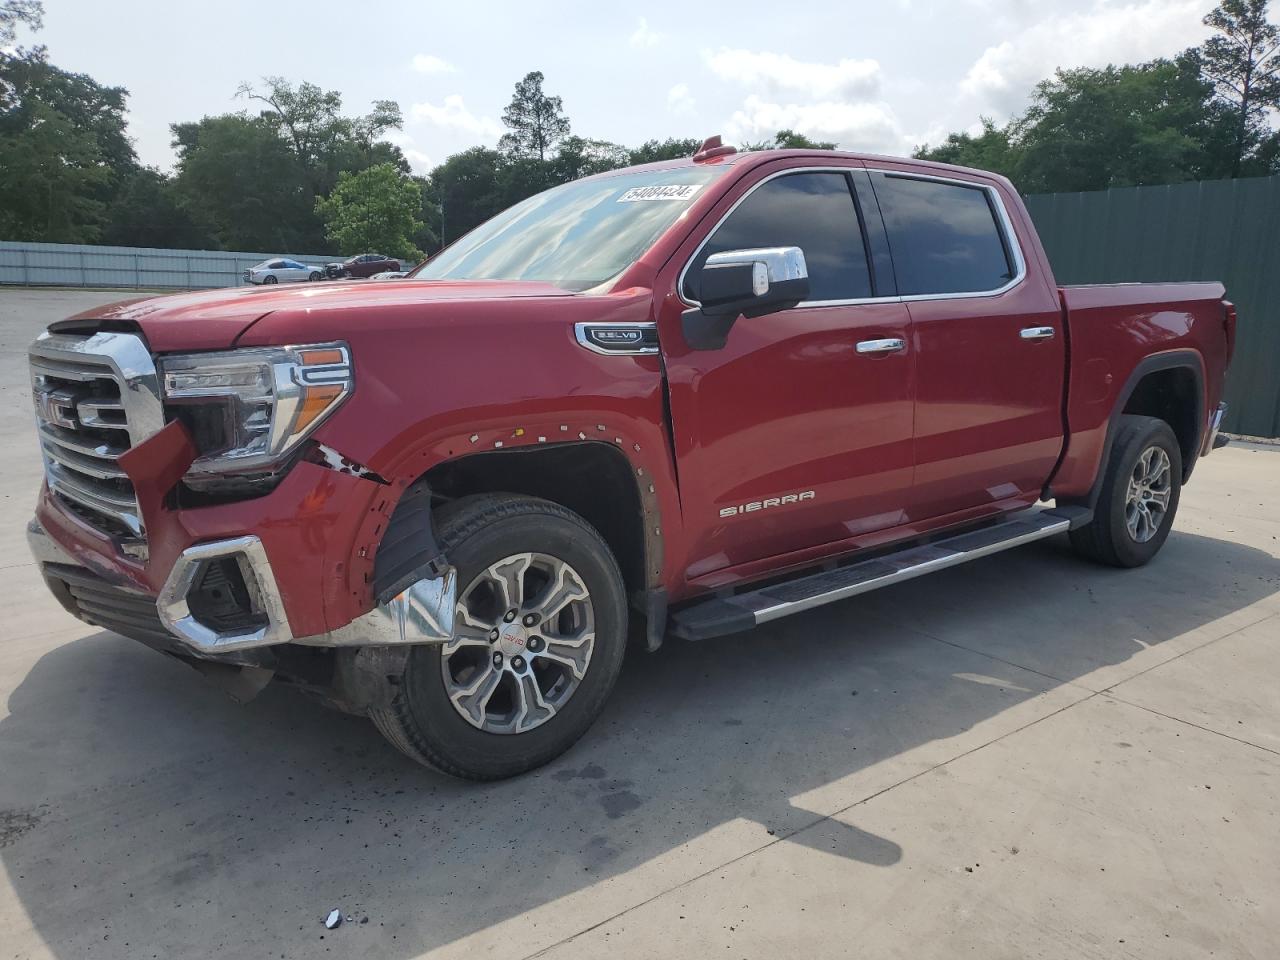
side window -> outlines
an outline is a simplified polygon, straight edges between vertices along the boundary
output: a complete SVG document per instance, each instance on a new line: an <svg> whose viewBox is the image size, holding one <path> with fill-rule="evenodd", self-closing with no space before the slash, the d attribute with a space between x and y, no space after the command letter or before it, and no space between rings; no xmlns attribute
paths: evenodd
<svg viewBox="0 0 1280 960"><path fill-rule="evenodd" d="M715 231L692 262L686 274L684 294L689 300L699 300L697 287L700 271L708 256L730 250L783 246L801 247L808 265L812 301L855 299L872 297L870 274L857 213L846 175L835 172L815 172L786 175L765 182L750 193Z"/></svg>
<svg viewBox="0 0 1280 960"><path fill-rule="evenodd" d="M889 175L872 178L892 251L899 295L974 293L1000 289L1013 278L1014 272L988 189Z"/></svg>
<svg viewBox="0 0 1280 960"><path fill-rule="evenodd" d="M285 261L274 261L269 264L268 269L281 269L285 268Z"/></svg>

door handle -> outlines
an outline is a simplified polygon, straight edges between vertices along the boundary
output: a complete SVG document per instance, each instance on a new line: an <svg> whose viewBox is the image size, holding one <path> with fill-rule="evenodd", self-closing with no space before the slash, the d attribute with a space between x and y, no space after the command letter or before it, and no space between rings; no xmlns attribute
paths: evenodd
<svg viewBox="0 0 1280 960"><path fill-rule="evenodd" d="M1040 326L1036 327L1029 327L1021 329L1020 334L1021 339L1026 340L1035 340L1050 339L1054 337L1056 332L1054 327L1050 326Z"/></svg>
<svg viewBox="0 0 1280 960"><path fill-rule="evenodd" d="M886 338L862 341L856 343L856 352L861 355L890 353L904 350L906 345L905 340L901 338Z"/></svg>

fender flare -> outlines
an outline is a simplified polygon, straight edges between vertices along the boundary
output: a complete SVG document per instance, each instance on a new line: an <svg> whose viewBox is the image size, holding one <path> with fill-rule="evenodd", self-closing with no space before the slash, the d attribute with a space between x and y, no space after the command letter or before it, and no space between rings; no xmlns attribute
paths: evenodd
<svg viewBox="0 0 1280 960"><path fill-rule="evenodd" d="M453 430L424 435L388 461L379 472L386 480L368 508L351 551L347 581L366 606L373 601L374 561L390 520L407 489L430 470L450 462L485 453L527 451L598 443L615 448L629 465L643 520L642 561L647 595L639 601L647 606L654 605L653 594L665 598L663 587L666 531L659 499L668 481L674 484L664 443L643 443L621 418L604 416L587 422L581 414L551 419L526 420L523 426L479 429L460 434Z"/></svg>
<svg viewBox="0 0 1280 960"><path fill-rule="evenodd" d="M1119 425L1120 418L1142 379L1151 374L1173 369L1186 369L1191 372L1196 386L1195 434L1190 454L1183 466L1183 481L1189 479L1200 452L1206 421L1206 404L1204 361L1200 353L1194 349L1184 348L1164 352L1143 358L1132 371L1119 392L1108 421L1106 436L1096 475L1086 501L1090 510L1096 509L1112 451L1114 437Z"/></svg>

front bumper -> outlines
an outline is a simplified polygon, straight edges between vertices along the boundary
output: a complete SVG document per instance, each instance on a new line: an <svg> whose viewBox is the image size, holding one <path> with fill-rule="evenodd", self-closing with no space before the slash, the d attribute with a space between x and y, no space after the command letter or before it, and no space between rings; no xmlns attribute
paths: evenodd
<svg viewBox="0 0 1280 960"><path fill-rule="evenodd" d="M193 510L160 511L149 518L149 557L141 562L120 552L110 539L69 513L45 487L28 530L29 545L56 597L75 616L157 646L157 627L189 652L206 657L289 643L311 646L390 646L442 642L452 636L457 576L450 566L430 573L395 595L375 604L345 576L369 550L360 546L359 518L367 512L371 482L339 474L306 462L297 464L276 490L255 500ZM207 601L208 576L215 565L219 581L212 589L223 588L227 570L239 581L230 592L248 597L243 616L227 617L210 611ZM73 582L95 594L80 603Z"/></svg>

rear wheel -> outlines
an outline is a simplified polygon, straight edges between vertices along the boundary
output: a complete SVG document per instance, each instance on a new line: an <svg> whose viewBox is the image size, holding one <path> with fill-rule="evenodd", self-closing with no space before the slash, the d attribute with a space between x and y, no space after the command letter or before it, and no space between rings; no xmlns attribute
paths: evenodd
<svg viewBox="0 0 1280 960"><path fill-rule="evenodd" d="M533 498L499 495L464 498L438 512L437 539L458 571L459 590L454 637L446 644L414 647L391 705L371 713L375 723L388 739L411 758L456 776L479 780L506 778L549 762L578 740L599 714L621 668L627 627L624 587L617 565L602 537L578 515L554 503ZM395 538L394 518L387 539Z"/></svg>
<svg viewBox="0 0 1280 960"><path fill-rule="evenodd" d="M1126 415L1121 417L1092 521L1071 533L1072 546L1081 554L1100 563L1123 567L1135 567L1145 564L1157 553L1169 535L1179 502L1182 472L1181 452L1175 434L1165 421L1150 417Z"/></svg>

